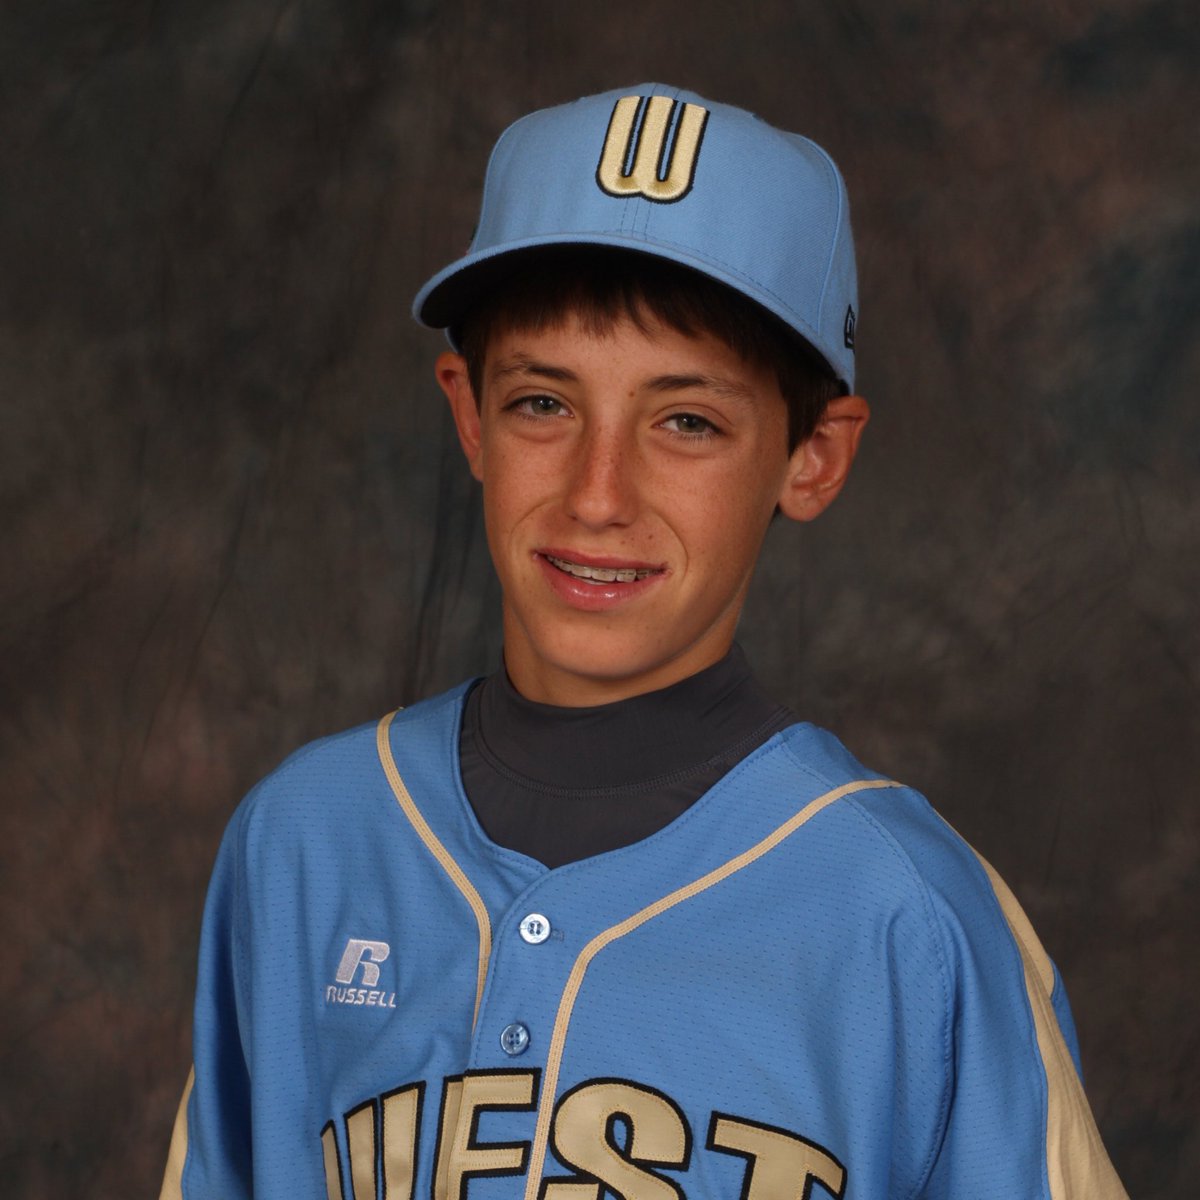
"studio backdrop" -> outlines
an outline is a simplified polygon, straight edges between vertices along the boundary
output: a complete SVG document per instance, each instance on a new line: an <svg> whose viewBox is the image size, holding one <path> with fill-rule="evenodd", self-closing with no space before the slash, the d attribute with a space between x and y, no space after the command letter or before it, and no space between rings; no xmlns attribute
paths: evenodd
<svg viewBox="0 0 1200 1200"><path fill-rule="evenodd" d="M1200 1175L1197 936L1200 744L1200 429L1197 7L1186 0L1014 3L554 0L115 0L106 4L13 0L0 9L0 756L1 1191L12 1198L155 1196L190 1055L190 1005L203 892L222 829L243 792L295 747L497 667L499 594L487 558L479 502L430 369L444 342L408 316L417 286L468 243L489 146L506 123L537 106L656 79L740 105L828 147L848 179L860 264L859 383L874 413L848 489L816 524L773 528L738 637L765 684L803 717L834 729L862 760L918 787L1012 885L1066 979L1079 1027L1088 1092L1118 1173L1140 1200L1186 1200Z"/></svg>

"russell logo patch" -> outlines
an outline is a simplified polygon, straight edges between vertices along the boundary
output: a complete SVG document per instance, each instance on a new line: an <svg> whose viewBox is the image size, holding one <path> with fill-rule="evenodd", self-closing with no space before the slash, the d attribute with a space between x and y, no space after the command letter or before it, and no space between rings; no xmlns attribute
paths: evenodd
<svg viewBox="0 0 1200 1200"><path fill-rule="evenodd" d="M349 938L335 973L335 983L326 986L324 997L327 1004L340 1004L395 1009L395 993L379 989L380 967L390 956L390 947L386 942ZM356 977L361 970L361 986L355 986Z"/></svg>

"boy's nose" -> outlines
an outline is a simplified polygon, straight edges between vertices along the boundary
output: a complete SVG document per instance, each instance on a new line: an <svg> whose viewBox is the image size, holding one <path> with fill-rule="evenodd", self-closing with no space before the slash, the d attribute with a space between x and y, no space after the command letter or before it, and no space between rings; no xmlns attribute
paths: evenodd
<svg viewBox="0 0 1200 1200"><path fill-rule="evenodd" d="M617 439L592 435L581 442L565 498L568 513L584 525L594 528L631 523L637 513L638 494L636 474L636 455L632 448Z"/></svg>

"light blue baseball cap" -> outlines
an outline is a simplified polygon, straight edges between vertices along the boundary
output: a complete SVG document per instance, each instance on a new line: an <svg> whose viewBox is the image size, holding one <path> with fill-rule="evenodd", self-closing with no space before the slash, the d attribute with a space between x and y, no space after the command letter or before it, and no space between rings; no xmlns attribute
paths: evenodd
<svg viewBox="0 0 1200 1200"><path fill-rule="evenodd" d="M525 250L549 246L608 246L652 255L687 266L741 293L774 314L809 342L848 389L853 390L857 290L854 251L845 183L831 158L810 139L774 128L751 113L658 83L602 93L531 114L512 124L499 139L488 165L479 224L467 254L432 277L420 290L412 308L418 321L434 328L452 328Z"/></svg>

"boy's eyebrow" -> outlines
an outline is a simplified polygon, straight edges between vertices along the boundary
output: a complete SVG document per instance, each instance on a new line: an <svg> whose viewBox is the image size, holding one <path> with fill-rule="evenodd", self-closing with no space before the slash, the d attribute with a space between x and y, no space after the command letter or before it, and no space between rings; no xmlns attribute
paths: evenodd
<svg viewBox="0 0 1200 1200"><path fill-rule="evenodd" d="M649 381L648 386L651 391L662 392L703 390L715 393L721 397L737 400L752 400L756 397L752 389L737 381L719 376L703 374L661 375Z"/></svg>
<svg viewBox="0 0 1200 1200"><path fill-rule="evenodd" d="M574 382L578 379L575 373L566 368L539 362L525 354L518 352L509 359L498 362L494 377L498 381L513 375L530 375L557 381Z"/></svg>
<svg viewBox="0 0 1200 1200"><path fill-rule="evenodd" d="M649 391L665 393L693 390L705 390L733 400L754 400L754 391L738 382L719 376L703 374L666 374L649 379L646 385ZM527 375L562 382L578 382L578 376L567 368L537 361L529 356L519 352L509 359L498 362L494 377L498 381L514 375Z"/></svg>

